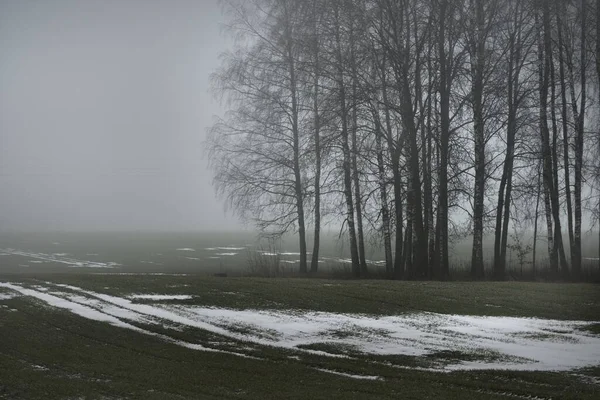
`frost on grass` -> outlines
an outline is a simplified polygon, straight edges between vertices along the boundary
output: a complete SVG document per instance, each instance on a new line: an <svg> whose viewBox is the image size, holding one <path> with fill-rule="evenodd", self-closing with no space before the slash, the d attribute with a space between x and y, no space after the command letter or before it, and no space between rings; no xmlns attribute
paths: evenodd
<svg viewBox="0 0 600 400"><path fill-rule="evenodd" d="M393 316L376 316L357 314L342 314L323 312L259 310L239 310L160 303L161 297L151 304L136 303L129 299L84 290L70 285L46 283L52 292L28 289L10 283L0 283L0 287L15 290L25 295L35 297L53 306L63 308L88 318L139 331L132 323L139 322L158 325L168 330L178 326L200 329L219 335L225 339L333 357L347 356L327 351L333 348L351 349L350 354L354 356L410 356L443 362L432 363L434 367L443 370L485 369L534 370L567 370L600 365L600 337L582 329L592 322L550 320L526 318L450 315L431 313L417 313ZM201 345L181 344L188 348L212 350ZM178 342L165 335L160 335L162 339ZM155 295L137 294L151 299Z"/></svg>

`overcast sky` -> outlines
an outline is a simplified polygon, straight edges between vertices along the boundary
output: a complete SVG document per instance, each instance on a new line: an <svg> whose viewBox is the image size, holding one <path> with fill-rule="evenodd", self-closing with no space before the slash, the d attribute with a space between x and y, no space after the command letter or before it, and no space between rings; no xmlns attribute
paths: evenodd
<svg viewBox="0 0 600 400"><path fill-rule="evenodd" d="M218 0L0 0L0 230L103 230L120 229L181 230L234 229L239 226L233 218L225 215L223 204L216 199L202 148L206 128L222 110L209 92L209 75L219 64L219 54L232 44L220 27L223 21Z"/></svg>

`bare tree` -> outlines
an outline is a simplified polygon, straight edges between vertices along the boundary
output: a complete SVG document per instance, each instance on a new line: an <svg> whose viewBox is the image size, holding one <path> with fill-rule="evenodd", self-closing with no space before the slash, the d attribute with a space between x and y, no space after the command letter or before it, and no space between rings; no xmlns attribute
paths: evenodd
<svg viewBox="0 0 600 400"><path fill-rule="evenodd" d="M596 3L596 57L596 67L597 77L600 85L600 0L597 0ZM600 268L600 193L599 191L598 202L598 223L599 229L598 240L599 238L598 245L599 256L598 259L598 265ZM600 133L599 131L597 139L599 148L598 150L600 156ZM600 89L598 92L599 100L600 103ZM600 192L600 184L598 189Z"/></svg>
<svg viewBox="0 0 600 400"><path fill-rule="evenodd" d="M558 188L555 184L552 156L553 153L550 141L547 112L548 106L548 92L550 80L550 65L552 61L551 31L550 24L550 6L548 2L542 1L541 7L542 19L540 38L540 45L538 49L538 53L540 76L540 130L542 142L543 174L545 187L549 194L550 200L550 206L554 227L553 241L554 245L553 253L557 254L560 260L561 268L564 271L568 271L568 267L563 246L559 204ZM554 273L558 272L558 264L554 254L551 260L552 268Z"/></svg>
<svg viewBox="0 0 600 400"><path fill-rule="evenodd" d="M222 68L213 77L215 91L226 96L231 108L225 119L219 120L210 130L208 140L208 150L215 176L214 181L218 191L231 205L242 218L254 222L267 235L281 235L293 228L298 232L300 252L300 272L307 273L307 257L304 206L305 183L302 178L303 136L300 131L301 110L298 83L296 28L300 23L299 10L292 1L281 0L272 4L256 1L251 4L230 2L227 10L232 16L231 30L242 36L242 43L235 53L225 54Z"/></svg>
<svg viewBox="0 0 600 400"><path fill-rule="evenodd" d="M313 118L315 166L314 185L314 238L310 270L314 273L318 271L320 244L321 222L321 189L322 155L320 131L321 125L319 100L320 70L320 41L319 28L320 20L319 16L321 11L318 0L313 0L310 16L312 23L312 39L310 43L312 54L313 94L313 101Z"/></svg>
<svg viewBox="0 0 600 400"><path fill-rule="evenodd" d="M278 235L292 231L298 235L301 273L308 272L306 233L313 222L314 238L310 271L318 271L322 225L332 221L348 233L353 276L367 276L367 242L370 237L383 247L388 277L414 279L447 279L451 272L450 250L454 239L472 230L471 274L476 280L484 277L483 241L486 229L494 229L494 278L505 278L510 230L535 219L536 237L538 215L545 215L551 271L556 278L559 270L566 279L569 270L562 237L562 220L566 215L574 277L580 275L584 195L594 188L584 179L588 173L584 159L593 141L584 128L590 119L587 68L591 34L588 30L588 1L569 2L534 0L436 0L431 2L399 0L228 0L226 6L238 44L235 51L224 55L222 66L214 76L214 89L227 100L231 110L211 128L207 142L217 190L242 218L255 223L265 234ZM597 73L600 80L600 56L596 53Z"/></svg>

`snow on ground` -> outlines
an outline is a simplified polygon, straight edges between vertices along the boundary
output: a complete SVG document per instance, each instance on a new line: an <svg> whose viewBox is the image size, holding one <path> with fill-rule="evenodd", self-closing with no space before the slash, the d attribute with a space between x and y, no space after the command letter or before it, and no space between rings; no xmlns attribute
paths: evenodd
<svg viewBox="0 0 600 400"><path fill-rule="evenodd" d="M267 251L256 251L259 253L265 256L278 256L279 254L280 253L276 253Z"/></svg>
<svg viewBox="0 0 600 400"><path fill-rule="evenodd" d="M74 268L114 268L121 265L113 262L96 262L74 259L76 258L68 257L68 253L56 253L50 254L35 252L28 252L10 248L0 249L1 252L12 255L16 255L31 258L38 261L30 261L35 263L44 262L52 262L64 264Z"/></svg>
<svg viewBox="0 0 600 400"><path fill-rule="evenodd" d="M225 251L225 253L217 254L215 255L235 255L239 253L236 253L240 251L246 249L246 247L240 247L227 246L223 247L212 247L206 248L203 250L210 251Z"/></svg>
<svg viewBox="0 0 600 400"><path fill-rule="evenodd" d="M168 306L169 310L187 314L190 319L203 321L218 326L248 327L247 340L262 342L268 336L267 344L289 348L318 343L327 343L352 347L358 352L383 355L391 354L420 356L441 351L456 351L494 354L493 360L464 363L448 366L453 369L503 368L525 370L562 370L588 365L600 365L600 338L581 332L577 329L589 323L581 322L501 317L478 317L429 313L419 313L396 316L377 317L353 314L340 314L321 312L290 312L255 310L234 310L198 307Z"/></svg>
<svg viewBox="0 0 600 400"><path fill-rule="evenodd" d="M129 310L110 304L103 304L99 300L77 295L53 292L49 294L26 288L15 284L0 282L0 288L4 288L12 290L26 296L30 296L46 302L48 305L67 310L85 318L102 322L106 322L112 325L133 330L144 334L157 337L169 342L191 349L204 351L224 353L249 358L254 358L244 354L215 349L196 344L175 339L165 335L149 331L123 321L125 319L135 322L141 322L149 324L154 322L144 315L133 313Z"/></svg>
<svg viewBox="0 0 600 400"><path fill-rule="evenodd" d="M195 249L191 248L179 248L175 250L178 251L188 251L195 252Z"/></svg>
<svg viewBox="0 0 600 400"><path fill-rule="evenodd" d="M217 253L214 255L219 256L234 256L238 254L239 253L233 252L227 252L223 253Z"/></svg>
<svg viewBox="0 0 600 400"><path fill-rule="evenodd" d="M15 297L19 296L19 294L12 292L14 293L0 293L0 301L5 300L9 300Z"/></svg>
<svg viewBox="0 0 600 400"><path fill-rule="evenodd" d="M171 295L149 294L132 294L134 295L129 295L128 298L132 299L155 300L183 300L190 299L193 297L190 295Z"/></svg>
<svg viewBox="0 0 600 400"><path fill-rule="evenodd" d="M319 371L337 375L355 379L372 380L383 380L383 378L379 376L361 375L351 374L327 369L319 368L314 368L314 369Z"/></svg>
<svg viewBox="0 0 600 400"><path fill-rule="evenodd" d="M446 360L444 364L436 367L442 370L495 369L528 370L569 370L582 367L600 365L600 337L580 329L592 322L550 320L526 318L450 315L431 313L416 313L392 316L375 316L359 314L343 314L294 310L239 310L172 304L137 304L130 299L150 298L159 301L175 298L170 295L135 294L124 298L88 291L70 285L46 283L52 292L26 288L13 284L0 282L0 286L41 300L51 305L69 310L84 317L139 331L131 322L143 322L149 324L162 324L166 329L175 324L206 330L227 338L263 345L310 352L315 350L301 350L306 345L327 343L353 349L358 354L422 356L438 352L458 351L477 356L474 361ZM208 349L188 342L185 347L197 349ZM340 356L320 351L321 355Z"/></svg>
<svg viewBox="0 0 600 400"><path fill-rule="evenodd" d="M138 328L104 312L99 311L86 305L80 304L72 299L68 299L51 294L45 293L37 290L25 288L20 286L9 283L0 282L0 287L13 290L27 296L32 296L49 304L49 305L68 310L89 319L110 323L112 325L118 326L131 329L138 330ZM79 296L81 300L89 303L88 299Z"/></svg>
<svg viewBox="0 0 600 400"><path fill-rule="evenodd" d="M91 273L89 274L96 275L112 275L135 276L189 276L189 274L181 273L163 273L159 272L155 273L143 272L116 272L112 273L106 272L94 272L96 273Z"/></svg>

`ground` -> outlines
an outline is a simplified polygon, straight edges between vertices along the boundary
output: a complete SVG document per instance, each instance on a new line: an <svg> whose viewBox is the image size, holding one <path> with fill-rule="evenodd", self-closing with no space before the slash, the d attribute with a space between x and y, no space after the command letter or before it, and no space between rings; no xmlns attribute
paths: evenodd
<svg viewBox="0 0 600 400"><path fill-rule="evenodd" d="M404 282L304 279L217 278L197 275L100 274L71 273L67 274L13 274L0 277L0 399L85 399L308 398L501 399L514 398L591 399L600 398L600 361L595 344L599 341L600 289L598 285L500 282ZM575 362L587 360L586 367L564 368L560 371L460 370L460 365L522 365L531 370L531 363L503 359L503 354L479 351L481 342L491 346L512 341L502 336L507 321L519 324L520 339L537 346L559 346L570 351L589 344L588 352L564 360ZM418 323L424 338L408 343L407 348L420 349L415 354L387 354L363 343L399 345L394 332L379 329L380 324L404 330L424 315L431 317L432 327ZM470 329L477 352L451 343L445 347L434 336L442 327L446 332ZM337 321L320 342L306 328L306 321ZM517 317L512 319L497 319L497 328L471 316ZM357 322L379 327L356 333ZM526 324L535 334L520 332ZM536 366L555 361L544 357ZM558 320L550 325L538 319ZM300 321L305 328L299 329L293 321ZM231 317L235 324L223 322ZM155 299L148 294L164 295Z"/></svg>

